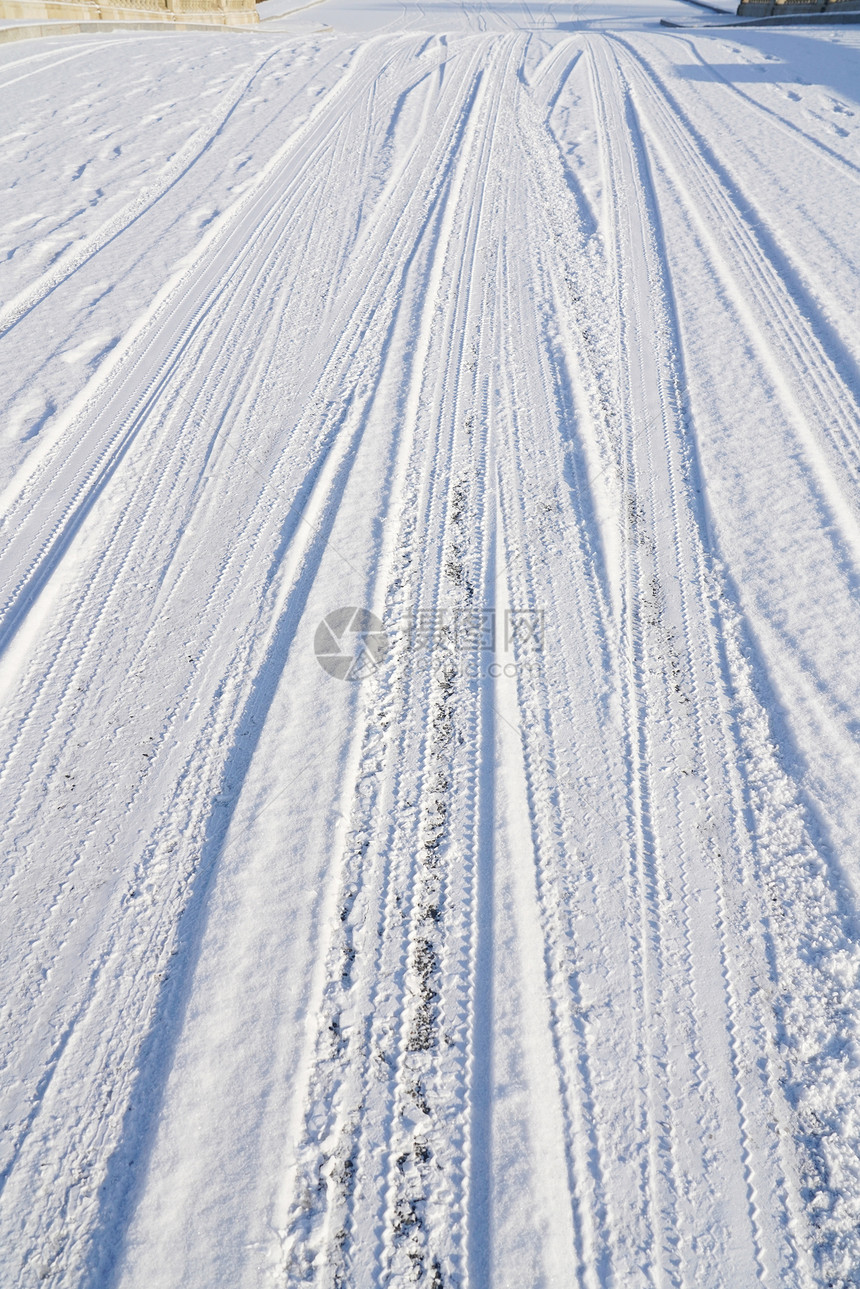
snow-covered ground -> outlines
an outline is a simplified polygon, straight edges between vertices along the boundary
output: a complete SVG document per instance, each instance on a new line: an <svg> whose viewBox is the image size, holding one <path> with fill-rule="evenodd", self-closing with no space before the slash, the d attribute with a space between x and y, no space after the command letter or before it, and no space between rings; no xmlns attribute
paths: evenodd
<svg viewBox="0 0 860 1289"><path fill-rule="evenodd" d="M2 113L0 694L1 1283L127 1289L409 1285L440 1289L860 1285L860 28L661 28L713 17L678 0L529 5L331 0L287 18L282 0L266 0L259 33L76 36L0 47Z"/></svg>

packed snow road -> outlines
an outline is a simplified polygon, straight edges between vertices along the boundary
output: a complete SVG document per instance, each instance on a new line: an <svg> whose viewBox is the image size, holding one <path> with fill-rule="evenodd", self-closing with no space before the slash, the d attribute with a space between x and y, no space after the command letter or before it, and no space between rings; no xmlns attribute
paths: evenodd
<svg viewBox="0 0 860 1289"><path fill-rule="evenodd" d="M0 581L2 1020L0 1223L4 1284L106 1287L371 1286L840 1286L860 1283L860 335L860 29L667 29L653 15L694 19L689 5L322 8L254 35L80 37L2 46L0 91L7 129L0 320L3 413Z"/></svg>

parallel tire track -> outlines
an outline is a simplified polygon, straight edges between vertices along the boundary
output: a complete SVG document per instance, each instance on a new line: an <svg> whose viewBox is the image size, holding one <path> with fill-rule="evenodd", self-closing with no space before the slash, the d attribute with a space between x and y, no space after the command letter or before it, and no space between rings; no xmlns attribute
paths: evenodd
<svg viewBox="0 0 860 1289"><path fill-rule="evenodd" d="M369 326L370 319L362 316L360 311L351 326L340 332L339 348L340 352L340 362L348 364L350 369L350 380L360 384L362 377L362 367L355 364L355 346L357 339L364 343L365 364L374 362L377 351L374 341L375 329ZM386 268L384 261L377 272L373 274L369 283L365 280L362 289L363 296L372 298L374 292L383 288L383 293L388 292L388 303L386 308L390 309L396 297L392 292L392 285L396 283L396 271L392 279L390 267ZM224 737L235 719L231 712L240 710L234 706L225 712L219 712L218 726L221 730L209 728L203 731L204 745L214 740L216 746L223 746ZM204 809L198 817L202 822L206 816L206 803L211 800L214 785L204 780L195 794L195 810ZM348 436L343 435L343 443L339 448L339 460L348 462L355 457ZM415 213L419 214L428 201L421 185L417 185L413 190L415 194L414 203L416 209ZM315 541L321 522L323 533L330 525L322 513L310 526L311 540ZM400 220L398 226L398 236L404 247L410 231L409 222ZM183 830L192 841L199 829L188 820L186 826ZM380 314L375 324L376 328L384 324L385 310L380 311L378 305L374 305L371 314L371 319L374 311ZM156 944L162 938L158 926L153 925L151 944ZM104 1048L107 1053L120 1035L113 1038L108 1035L105 1039ZM121 920L116 932L120 942L123 938L126 919ZM167 904L164 911L166 917L172 916L175 912L174 905ZM247 666L240 663L234 670L236 674L241 675L247 671ZM337 493L326 504L329 510L337 504ZM150 955L147 965L147 974L151 973L154 961ZM135 983L132 979L127 986L132 995L135 991ZM124 1047L129 1042L130 1036L126 1035L122 1040ZM400 261L395 249L393 260L395 265ZM327 373L330 380L336 373L336 369ZM289 614L288 604L280 615ZM174 814L170 829L175 827L176 819ZM443 133L441 137L444 147L447 135ZM85 1150L89 1149L82 1141L81 1148ZM145 999L138 999L142 1004ZM382 339L379 335L377 343ZM153 838L153 845L157 845Z"/></svg>
<svg viewBox="0 0 860 1289"><path fill-rule="evenodd" d="M707 668L703 673L699 647L711 637L701 542L684 479L679 391L682 386L667 331L664 297L647 206L650 181L636 156L635 135L614 68L602 45L593 46L595 97L603 106L614 206L622 320L621 344L629 377L623 416L628 425L624 499L627 539L625 651L631 662L626 684L632 795L637 806L632 877L643 906L640 946L644 956L641 996L654 1021L675 1011L682 995L694 1036L705 1011L690 919L688 852L695 853L702 843L690 829L690 802L681 809L682 776L674 784L674 828L668 827L662 785L653 767L674 762L675 773L702 782L705 801L715 796L709 777L716 768L722 793L733 753L726 747L709 767L701 755L707 744L701 716L709 710ZM680 1112L683 1084L672 1078L662 1095L651 1081L643 1108L643 1131L654 1144L645 1173L652 1210L654 1249L669 1283L686 1283L683 1213L672 1206L660 1212L669 1197L682 1195L677 1125L687 1117ZM755 1153L750 1139L735 1041L737 1023L720 879L714 870L722 986L741 1155L733 1165L743 1173L751 1274L759 1281L765 1277L763 1241L754 1194ZM711 1080L696 1036L690 1039L693 1086L705 1087ZM665 1061L670 1030L643 1059L648 1069ZM730 1167L733 1129L723 1123L724 1171ZM667 899L676 885L681 900L676 914Z"/></svg>
<svg viewBox="0 0 860 1289"><path fill-rule="evenodd" d="M756 235L738 209L738 196L727 187L726 176L717 174L707 160L708 151L665 90L659 92L644 73L639 59L623 42L614 40L623 74L634 89L650 145L659 156L713 256L713 262L748 329L748 333L807 448L823 492L852 548L855 561L860 560L860 407L851 391L840 377L815 330L760 247Z"/></svg>

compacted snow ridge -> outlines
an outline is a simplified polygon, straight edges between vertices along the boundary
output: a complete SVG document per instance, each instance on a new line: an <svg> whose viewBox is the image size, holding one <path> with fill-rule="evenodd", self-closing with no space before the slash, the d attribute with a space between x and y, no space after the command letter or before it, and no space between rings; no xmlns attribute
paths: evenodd
<svg viewBox="0 0 860 1289"><path fill-rule="evenodd" d="M265 0L258 29L240 33L48 37L0 46L4 206L0 260L0 926L0 1279L4 1285L99 1289L423 1286L427 1289L844 1287L860 1280L860 28L731 26L680 0L584 0L576 4L331 0L306 8Z"/></svg>

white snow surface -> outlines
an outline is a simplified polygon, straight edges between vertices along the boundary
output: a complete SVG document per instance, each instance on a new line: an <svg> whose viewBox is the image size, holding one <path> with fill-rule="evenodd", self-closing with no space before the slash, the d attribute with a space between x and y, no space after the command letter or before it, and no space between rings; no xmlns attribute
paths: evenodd
<svg viewBox="0 0 860 1289"><path fill-rule="evenodd" d="M554 4L330 0L289 17L284 0L265 0L259 32L59 37L0 46L4 199L0 264L0 695L0 1006L0 1242L3 1285L144 1289L424 1286L430 1289L860 1285L860 28L732 28L682 0ZM331 676L316 656L329 614L353 678Z"/></svg>

